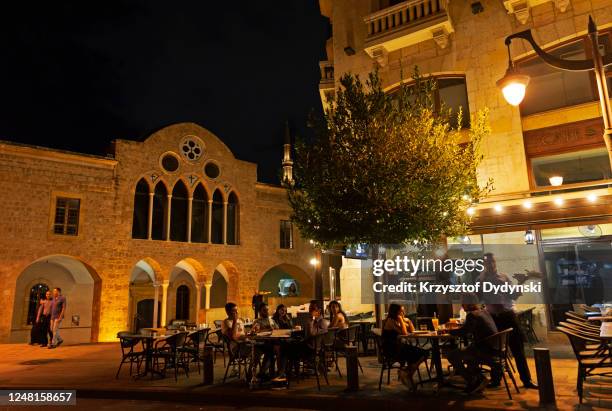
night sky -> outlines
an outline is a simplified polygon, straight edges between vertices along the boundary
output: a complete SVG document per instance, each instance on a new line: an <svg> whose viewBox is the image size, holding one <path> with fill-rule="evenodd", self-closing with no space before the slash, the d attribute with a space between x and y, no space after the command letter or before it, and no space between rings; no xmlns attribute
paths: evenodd
<svg viewBox="0 0 612 411"><path fill-rule="evenodd" d="M320 15L317 0L241 1L80 1L21 1L4 4L0 19L0 94L0 139L94 154L105 154L112 140L117 138L143 141L151 133L170 124L187 121L198 123L220 137L240 159L257 162L260 181L277 182L282 150L284 123L288 119L293 134L307 134L306 121L311 110L321 111L318 89L319 75L318 61L325 59L324 45L329 32L328 20Z"/></svg>

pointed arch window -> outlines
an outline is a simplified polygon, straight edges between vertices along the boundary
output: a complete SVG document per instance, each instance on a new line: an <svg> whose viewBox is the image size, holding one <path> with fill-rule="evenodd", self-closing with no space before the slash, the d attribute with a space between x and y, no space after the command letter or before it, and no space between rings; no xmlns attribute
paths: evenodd
<svg viewBox="0 0 612 411"><path fill-rule="evenodd" d="M192 207L192 216L191 239L192 242L204 243L208 241L208 196L202 184L198 184L193 194Z"/></svg>
<svg viewBox="0 0 612 411"><path fill-rule="evenodd" d="M212 210L212 218L211 237L212 243L217 244L222 244L223 242L224 211L223 202L223 198L219 190L215 190L213 195Z"/></svg>
<svg viewBox="0 0 612 411"><path fill-rule="evenodd" d="M187 241L188 209L188 190L182 180L178 180L173 189L171 201L170 232L170 240L175 241Z"/></svg>
<svg viewBox="0 0 612 411"><path fill-rule="evenodd" d="M227 231L226 240L227 244L235 245L239 243L239 203L236 195L233 191L229 196L228 200L227 211Z"/></svg>
<svg viewBox="0 0 612 411"><path fill-rule="evenodd" d="M134 197L133 221L132 234L132 238L139 239L144 239L148 238L148 214L150 197L149 192L150 189L148 184L143 177L137 184Z"/></svg>
<svg viewBox="0 0 612 411"><path fill-rule="evenodd" d="M167 223L166 218L168 203L168 194L165 185L160 182L156 186L154 191L153 202L152 231L152 239L157 240L162 240L166 239L164 235Z"/></svg>

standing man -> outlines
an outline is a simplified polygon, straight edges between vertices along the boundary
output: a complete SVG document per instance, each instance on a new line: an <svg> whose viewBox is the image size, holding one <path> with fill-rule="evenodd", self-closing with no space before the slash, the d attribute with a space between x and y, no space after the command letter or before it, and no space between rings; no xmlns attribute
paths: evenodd
<svg viewBox="0 0 612 411"><path fill-rule="evenodd" d="M53 289L53 301L51 307L51 329L53 334L53 338L48 347L50 349L55 348L63 343L63 339L60 337L59 332L60 326L65 314L66 303L66 299L61 293L61 288L58 287Z"/></svg>
<svg viewBox="0 0 612 411"><path fill-rule="evenodd" d="M511 295L500 295L494 295L485 296L485 302L486 310L490 313L494 320L498 330L502 331L509 328L513 329L509 337L509 347L514 357L518 372L525 388L532 389L538 389L537 385L533 383L531 377L524 351L523 334L514 311L514 299L518 298L519 294ZM484 269L479 278L479 282L490 282L494 284L513 283L508 276L497 271L496 262L493 253L484 253ZM500 385L500 377L490 383L490 387L496 387Z"/></svg>
<svg viewBox="0 0 612 411"><path fill-rule="evenodd" d="M255 292L252 298L252 307L254 311L254 318L257 319L258 317L259 311L259 307L263 302L263 295L258 291L260 290L255 290Z"/></svg>

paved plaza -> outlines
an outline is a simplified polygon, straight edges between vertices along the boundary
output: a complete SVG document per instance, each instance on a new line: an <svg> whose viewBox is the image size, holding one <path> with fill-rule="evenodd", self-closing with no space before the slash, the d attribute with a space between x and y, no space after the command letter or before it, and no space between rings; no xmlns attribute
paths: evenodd
<svg viewBox="0 0 612 411"><path fill-rule="evenodd" d="M404 405L421 409L490 409L529 410L538 408L538 390L521 390L520 394L513 393L513 400L509 400L504 388L488 389L481 395L468 396L454 389L446 388L437 391L433 385L425 385L416 393L411 393L397 381L397 374L392 372L392 381L379 392L377 387L380 368L375 357L359 357L365 371L360 377L360 391L345 393L346 377L340 378L334 371L329 374L329 386L323 383L321 391L317 391L315 378L302 379L290 389L271 390L267 389L250 390L245 383L234 378L221 385L224 370L222 358L218 356L215 368L215 384L211 386L202 386L202 377L194 366L189 378L181 374L177 383L170 377L152 380L148 378L136 379L129 377L127 368L123 369L119 379L114 379L120 356L119 344L107 343L68 346L53 350L21 344L0 345L0 388L53 388L76 389L79 408L94 398L101 399L100 406L106 409L119 409L111 404L118 402L124 404L118 408L125 409L138 406L138 400L147 400L147 409L159 409L166 403L173 410L176 404L188 404L190 410L199 405L211 409L232 409L232 407L259 406L282 408L325 409L337 408L338 404L356 409L396 408ZM580 409L575 389L576 367L568 347L560 342L551 347L557 406L559 410L594 409L611 404L606 395L590 386L588 392L589 400ZM530 367L535 376L533 359L529 358Z"/></svg>

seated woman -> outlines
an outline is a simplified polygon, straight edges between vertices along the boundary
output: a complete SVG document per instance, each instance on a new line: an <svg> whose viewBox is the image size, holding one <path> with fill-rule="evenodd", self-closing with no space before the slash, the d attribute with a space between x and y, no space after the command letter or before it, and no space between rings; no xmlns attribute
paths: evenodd
<svg viewBox="0 0 612 411"><path fill-rule="evenodd" d="M293 329L293 325L291 317L288 314L285 305L281 304L277 306L274 316L273 314L273 319L280 329Z"/></svg>
<svg viewBox="0 0 612 411"><path fill-rule="evenodd" d="M343 311L339 302L334 300L329 303L328 307L330 315L330 319L329 328L337 328L341 329L348 328L349 324L346 314Z"/></svg>
<svg viewBox="0 0 612 411"><path fill-rule="evenodd" d="M404 308L398 304L393 303L389 305L387 317L384 319L382 329L382 347L385 355L401 363L402 367L399 372L400 378L405 385L409 385L412 389L416 388L413 380L413 376L422 362L426 360L429 354L428 350L398 341L398 336L403 335L407 335L415 331L414 326L410 320L405 318Z"/></svg>

